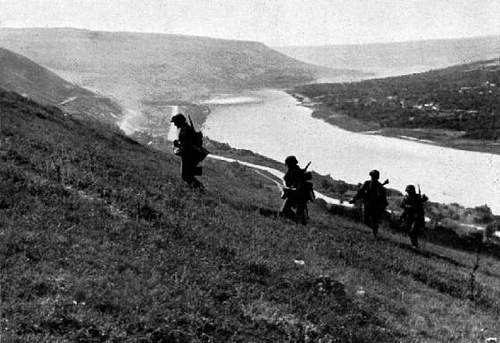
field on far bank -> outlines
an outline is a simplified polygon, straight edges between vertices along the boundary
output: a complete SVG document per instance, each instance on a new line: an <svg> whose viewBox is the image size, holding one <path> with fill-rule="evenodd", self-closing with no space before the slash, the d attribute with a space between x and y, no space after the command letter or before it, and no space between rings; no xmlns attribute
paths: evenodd
<svg viewBox="0 0 500 343"><path fill-rule="evenodd" d="M313 115L339 127L356 132L380 130L383 135L430 141L443 146L459 149L487 152L498 154L500 150L500 124L499 102L500 86L500 63L497 59L453 66L421 73L360 81L361 82L312 84L295 87L290 93L308 105L314 107L315 111Z"/></svg>
<svg viewBox="0 0 500 343"><path fill-rule="evenodd" d="M428 128L409 128L383 127L376 122L357 119L345 114L341 111L330 108L320 103L311 102L302 95L295 93L290 93L305 106L313 109L312 117L321 119L330 124L348 131L361 133L381 135L391 137L416 141L425 144L432 144L454 149L472 151L489 153L494 154L500 154L500 141L473 139L464 137L465 132L453 130Z"/></svg>

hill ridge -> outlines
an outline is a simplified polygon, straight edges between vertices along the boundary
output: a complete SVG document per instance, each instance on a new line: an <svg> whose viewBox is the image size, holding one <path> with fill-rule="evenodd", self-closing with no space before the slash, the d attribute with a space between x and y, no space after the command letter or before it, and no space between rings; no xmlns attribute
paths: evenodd
<svg viewBox="0 0 500 343"><path fill-rule="evenodd" d="M26 57L8 50L0 47L0 87L23 94L23 95L43 104L57 106L68 112L75 114L83 114L110 123L114 123L121 117L121 108L109 99L67 81L43 66Z"/></svg>
<svg viewBox="0 0 500 343"><path fill-rule="evenodd" d="M68 72L84 84L100 90L119 99L136 98L139 102L144 96L166 98L172 100L187 100L220 91L236 90L267 86L285 87L296 84L311 81L325 74L332 73L338 76L344 73L351 74L355 71L331 70L327 68L312 65L285 55L259 42L253 41L228 40L219 38L153 33L135 33L81 30L60 30L52 28L40 29L0 29L0 41L3 46L11 50L22 54L58 72ZM125 84L133 89L135 94L122 94Z"/></svg>
<svg viewBox="0 0 500 343"><path fill-rule="evenodd" d="M275 47L278 51L307 62L334 68L341 68L354 69L376 73L379 77L407 74L426 71L431 69L442 68L455 64L467 63L491 58L500 55L500 35L444 39L419 40L413 41L356 44L325 45L317 46L293 46Z"/></svg>
<svg viewBox="0 0 500 343"><path fill-rule="evenodd" d="M196 35L181 34L171 33L153 32L145 31L130 31L126 30L122 31L102 30L97 30L84 28L68 27L25 27L21 28L13 27L1 27L0 30L9 31L45 31L58 31L62 32L66 31L71 32L78 32L87 33L92 32L99 33L114 34L121 35L119 34L141 35L145 36L149 35L154 36L177 37L182 38L189 38L189 37L209 40L220 41L234 42L251 43L256 43L268 46L264 43L258 41L252 40L235 39L212 37L208 36Z"/></svg>
<svg viewBox="0 0 500 343"><path fill-rule="evenodd" d="M492 34L488 35L482 35L462 37L439 38L421 39L408 40L404 41L380 42L355 43L335 44L329 44L307 45L292 45L274 46L277 48L283 48L312 47L310 48L319 47L335 47L358 46L388 45L411 44L417 43L434 42L460 41L469 40L478 40L494 38L495 39L500 38L500 34Z"/></svg>

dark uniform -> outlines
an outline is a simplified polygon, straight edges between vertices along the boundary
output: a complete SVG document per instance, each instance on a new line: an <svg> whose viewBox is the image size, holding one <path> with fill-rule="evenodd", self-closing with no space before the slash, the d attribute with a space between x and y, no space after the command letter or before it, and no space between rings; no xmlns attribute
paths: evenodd
<svg viewBox="0 0 500 343"><path fill-rule="evenodd" d="M401 206L403 209L403 213L402 217L404 222L405 227L410 237L411 243L414 247L418 247L418 237L421 232L425 229L425 223L424 204L428 199L426 195L417 194L413 185L409 185L405 188L407 193L402 201Z"/></svg>
<svg viewBox="0 0 500 343"><path fill-rule="evenodd" d="M201 175L201 167L197 166L200 161L199 150L195 145L195 131L191 126L187 124L185 117L181 114L174 116L171 121L180 129L178 139L174 141L174 152L181 157L181 178L193 188L202 188L203 186L200 181L196 179L195 175Z"/></svg>
<svg viewBox="0 0 500 343"><path fill-rule="evenodd" d="M371 228L375 237L377 237L380 220L388 204L384 186L378 181L380 173L376 170L372 170L369 174L371 176L371 180L365 181L351 202L352 203L358 200L362 200L363 204L363 220L365 224Z"/></svg>
<svg viewBox="0 0 500 343"><path fill-rule="evenodd" d="M284 161L288 168L288 170L284 177L285 185L286 187L283 191L283 198L285 199L280 210L281 215L295 220L303 224L307 224L307 201L313 200L313 191L312 183L308 181L311 179L311 174L302 169L298 166L298 162L294 156L290 156ZM295 213L292 209L295 208Z"/></svg>

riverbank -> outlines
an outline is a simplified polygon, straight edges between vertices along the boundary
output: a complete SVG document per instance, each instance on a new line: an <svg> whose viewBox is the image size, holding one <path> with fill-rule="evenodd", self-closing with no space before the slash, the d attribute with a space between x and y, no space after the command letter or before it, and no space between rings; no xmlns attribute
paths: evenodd
<svg viewBox="0 0 500 343"><path fill-rule="evenodd" d="M383 179L390 177L390 187L402 190L409 183L421 185L423 190L434 203L429 206L433 222L438 224L441 218L449 218L457 222L457 227L460 223L484 227L491 221L491 210L482 204L495 204L495 196L482 191L481 185L465 185L460 179L454 180L456 172L453 166L460 165L477 180L489 183L496 175L483 174L479 171L473 172L481 163L490 161L491 166L496 165L487 155L470 153L464 154L451 149L435 148L421 142L405 142L397 140L350 133L327 124L321 120L311 119L311 109L299 105L293 97L280 91L266 90L267 91L215 97L210 107L202 111L193 104L191 109L184 104L171 105L171 113L179 111L191 114L197 128L201 126L200 121L204 122L203 132L207 136L215 139L205 139L209 150L214 154L285 171L282 162L287 155L295 154L303 167L312 160L311 170L318 171L314 175L316 189L326 195L341 201L352 198L361 182L367 178L367 172L374 167L381 170ZM399 212L402 195L400 191L390 190L390 211ZM170 143L166 141L166 135L158 136L153 135L139 138L145 144L161 141L164 149L170 149ZM449 175L444 183L431 175ZM170 129L170 140L175 139L175 129ZM461 192L451 193L464 186L468 186ZM472 193L474 198L484 200L470 201ZM468 205L462 206L450 203L458 203ZM407 135L407 141L413 140ZM216 142L225 141L229 144ZM276 127L280 129L277 135Z"/></svg>
<svg viewBox="0 0 500 343"><path fill-rule="evenodd" d="M413 141L418 141L419 143L435 145L454 149L495 154L500 155L500 141L483 140L463 138L465 132L443 129L421 128L404 128L382 127L378 123L371 121L363 121L349 116L331 108L317 99L313 101L304 95L288 89L287 93L295 98L301 105L312 109L312 117L321 119L332 125L348 131L353 132L371 135L376 135Z"/></svg>
<svg viewBox="0 0 500 343"><path fill-rule="evenodd" d="M426 204L426 214L428 218L428 228L434 237L443 243L442 237L443 233L456 238L457 242L464 242L476 235L483 236L486 229L485 237L495 236L495 231L500 229L500 217L493 215L488 207L480 206L473 208L467 208L456 203L448 204L431 201ZM274 169L269 175L277 182L282 182L278 174L283 174L286 170L283 163L245 149L236 149L226 143L222 143L205 138L205 147L216 157L220 156L227 161L232 160L245 164L257 165L259 170ZM353 198L361 184L353 184L334 178L330 175L323 175L311 170L313 176L314 189L329 198L338 200L336 204L346 207L352 207L346 202ZM392 217L388 220L391 226L395 226L399 231L400 225L398 221L401 214L401 202L404 196L399 190L387 188L389 206L387 208ZM162 151L171 151L171 142L157 137L135 137L141 142ZM348 216L357 215L343 209L333 207L329 209L334 213ZM309 161L300 161L303 168ZM462 247L467 248L466 243ZM278 191L275 196L278 197Z"/></svg>

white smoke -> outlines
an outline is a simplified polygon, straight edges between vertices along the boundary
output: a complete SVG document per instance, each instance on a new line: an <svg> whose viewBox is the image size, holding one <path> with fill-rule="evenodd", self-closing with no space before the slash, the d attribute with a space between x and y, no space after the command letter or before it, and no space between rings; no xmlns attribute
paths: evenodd
<svg viewBox="0 0 500 343"><path fill-rule="evenodd" d="M242 104L259 103L263 100L257 97L245 96L229 97L221 96L217 96L213 98L208 100L201 101L200 104L213 105L238 105Z"/></svg>
<svg viewBox="0 0 500 343"><path fill-rule="evenodd" d="M173 123L170 123L170 126L169 131L167 136L167 140L171 141L175 141L173 140L177 139L177 129ZM179 113L179 106L175 105L171 106L169 106L170 108L170 118L178 113Z"/></svg>

